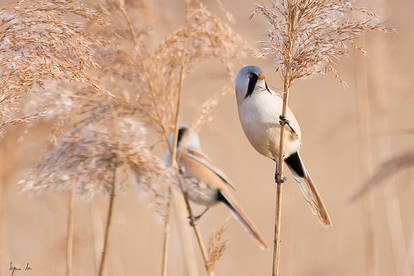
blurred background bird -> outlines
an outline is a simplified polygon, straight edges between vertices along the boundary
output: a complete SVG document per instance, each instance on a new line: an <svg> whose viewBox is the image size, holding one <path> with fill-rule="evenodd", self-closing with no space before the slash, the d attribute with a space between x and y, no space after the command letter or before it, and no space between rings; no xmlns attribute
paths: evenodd
<svg viewBox="0 0 414 276"><path fill-rule="evenodd" d="M192 202L205 206L206 208L201 214L195 217L195 221L199 219L210 207L222 202L230 209L231 213L240 223L243 227L258 243L262 249L267 248L265 241L257 228L252 221L242 209L233 196L231 190L234 188L229 180L222 171L217 168L207 156L202 153L198 134L194 131L190 131L187 126L181 125L178 131L177 146L177 161L180 173L184 177L183 186L183 190ZM172 146L174 139L173 133L171 133L169 139ZM168 163L172 160L168 152L166 159ZM190 223L194 223L192 220Z"/></svg>

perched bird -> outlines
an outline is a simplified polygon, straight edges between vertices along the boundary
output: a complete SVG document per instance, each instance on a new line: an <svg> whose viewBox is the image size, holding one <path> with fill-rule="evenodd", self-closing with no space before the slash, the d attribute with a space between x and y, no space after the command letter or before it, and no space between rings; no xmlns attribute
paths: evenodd
<svg viewBox="0 0 414 276"><path fill-rule="evenodd" d="M286 124L284 151L284 161L291 170L301 189L305 199L315 215L317 215L320 221L324 225L332 225L327 211L310 176L303 163L299 154L301 142L301 133L299 125L292 111L288 107L285 118L282 115L282 108L283 102L282 98L273 91L269 89L265 80L265 76L260 68L256 66L246 66L239 71L236 78L235 86L239 117L244 132L252 146L261 154L275 161L276 163L276 171L275 178L278 179L278 161L280 150L280 132L282 124Z"/></svg>
<svg viewBox="0 0 414 276"><path fill-rule="evenodd" d="M232 214L240 223L243 227L258 243L261 248L267 248L266 244L262 236L259 232L257 228L242 209L233 196L231 190L234 188L224 173L217 168L201 150L199 137L196 132L191 131L185 126L180 126L177 139L177 162L180 173L184 179L183 184L183 191L187 194L189 199L193 202L208 207L199 215L194 219L199 219L210 207L222 202L229 208ZM170 136L170 144L173 145L173 133ZM167 154L167 162L169 162L171 157Z"/></svg>

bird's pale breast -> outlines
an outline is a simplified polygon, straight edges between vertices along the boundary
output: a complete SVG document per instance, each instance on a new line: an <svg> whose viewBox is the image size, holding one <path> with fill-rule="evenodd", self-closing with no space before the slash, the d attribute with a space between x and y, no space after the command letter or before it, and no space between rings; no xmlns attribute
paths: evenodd
<svg viewBox="0 0 414 276"><path fill-rule="evenodd" d="M245 99L239 106L239 117L244 131L248 139L254 148L260 153L268 158L275 159L279 155L280 131L281 127L279 123L279 117L282 112L282 99L279 97L266 91L260 91ZM287 132L286 130L285 156L288 156L298 150L300 146L300 130L297 122L292 112L288 108L287 117L291 125L294 128L295 132L291 131L286 125Z"/></svg>

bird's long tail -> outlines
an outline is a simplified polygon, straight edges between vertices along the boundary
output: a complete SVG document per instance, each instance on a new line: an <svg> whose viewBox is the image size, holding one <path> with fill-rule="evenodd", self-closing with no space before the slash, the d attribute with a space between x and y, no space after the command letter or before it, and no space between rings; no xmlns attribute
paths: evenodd
<svg viewBox="0 0 414 276"><path fill-rule="evenodd" d="M232 195L228 192L221 190L219 192L219 200L226 204L229 208L232 214L240 223L247 232L257 241L259 245L262 249L266 249L267 247L266 243L265 243L264 239L257 228L252 221L242 209Z"/></svg>
<svg viewBox="0 0 414 276"><path fill-rule="evenodd" d="M310 175L306 172L305 178L299 180L298 183L304 196L306 201L310 207L312 211L318 218L321 223L326 226L331 226L332 224L329 215L325 206L316 188L311 179Z"/></svg>
<svg viewBox="0 0 414 276"><path fill-rule="evenodd" d="M316 215L321 223L326 226L331 226L332 224L329 215L325 206L320 196L316 187L313 182L302 161L298 153L295 153L285 159L285 161L291 170L295 177L296 181L297 181L305 199L307 203L312 211L314 215Z"/></svg>

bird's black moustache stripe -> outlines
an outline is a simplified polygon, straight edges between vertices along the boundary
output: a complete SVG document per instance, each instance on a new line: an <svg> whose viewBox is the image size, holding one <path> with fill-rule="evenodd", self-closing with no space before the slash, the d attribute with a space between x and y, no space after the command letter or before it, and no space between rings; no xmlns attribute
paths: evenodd
<svg viewBox="0 0 414 276"><path fill-rule="evenodd" d="M267 82L265 82L265 87L267 91L271 94L272 94L272 93L269 88L267 84Z"/></svg>
<svg viewBox="0 0 414 276"><path fill-rule="evenodd" d="M184 136L187 130L187 128L181 127L183 128L179 128L178 133L177 142L177 146L176 144L177 148L178 148L182 139Z"/></svg>
<svg viewBox="0 0 414 276"><path fill-rule="evenodd" d="M258 79L258 75L254 74L251 75L253 76L249 78L249 81L247 93L246 92L245 98L246 98L252 95L253 92L256 85Z"/></svg>

